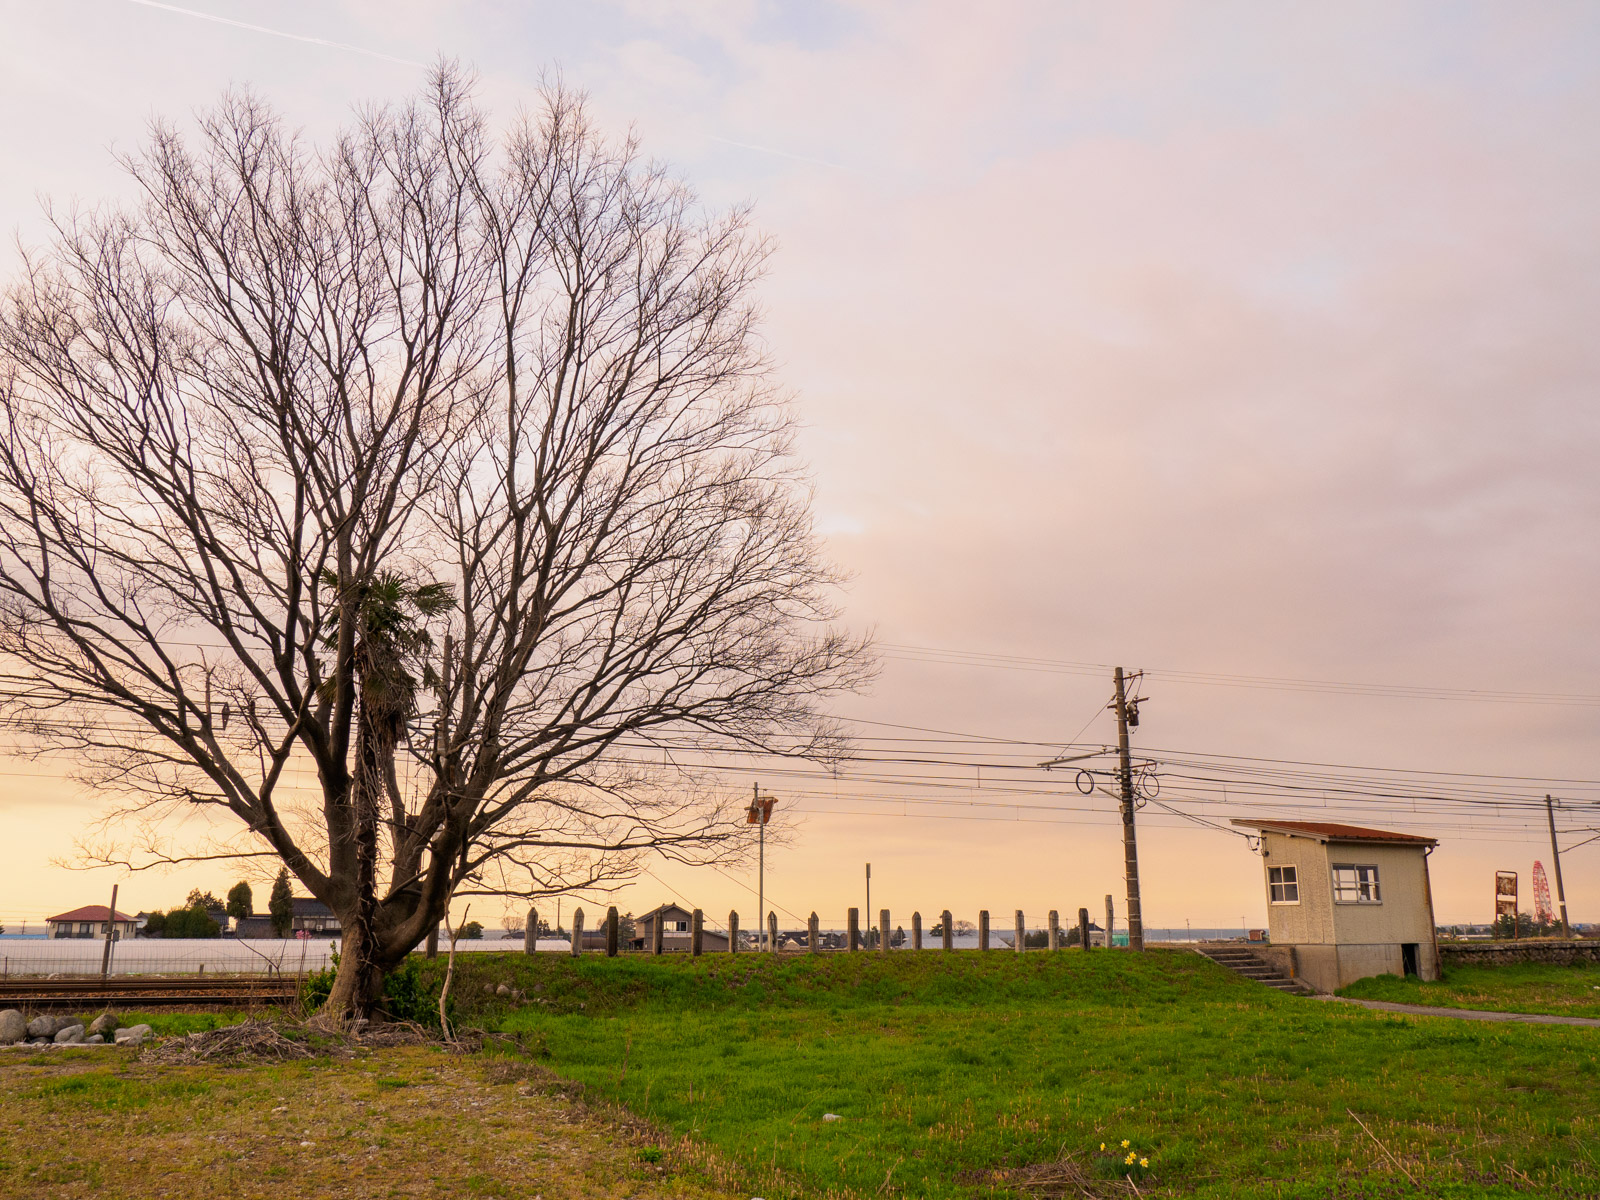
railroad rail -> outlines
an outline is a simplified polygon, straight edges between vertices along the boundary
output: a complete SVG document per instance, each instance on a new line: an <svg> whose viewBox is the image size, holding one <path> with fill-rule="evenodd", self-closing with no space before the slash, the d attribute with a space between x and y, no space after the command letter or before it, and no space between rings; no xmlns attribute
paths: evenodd
<svg viewBox="0 0 1600 1200"><path fill-rule="evenodd" d="M288 976L225 977L98 977L9 979L0 983L0 1007L43 1008L125 1005L145 1007L182 1005L235 1006L254 1006L292 1002L298 994L298 980Z"/></svg>

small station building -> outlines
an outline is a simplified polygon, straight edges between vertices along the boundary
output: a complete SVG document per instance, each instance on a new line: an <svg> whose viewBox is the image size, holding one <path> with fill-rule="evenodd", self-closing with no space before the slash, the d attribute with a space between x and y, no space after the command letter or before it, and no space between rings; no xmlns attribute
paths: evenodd
<svg viewBox="0 0 1600 1200"><path fill-rule="evenodd" d="M1283 820L1233 820L1233 824L1258 831L1268 903L1269 935L1274 951L1287 950L1292 974L1320 991L1330 992L1360 978L1382 974L1411 975L1427 980L1439 979L1439 960L1427 859L1438 843L1432 838L1335 823Z"/></svg>

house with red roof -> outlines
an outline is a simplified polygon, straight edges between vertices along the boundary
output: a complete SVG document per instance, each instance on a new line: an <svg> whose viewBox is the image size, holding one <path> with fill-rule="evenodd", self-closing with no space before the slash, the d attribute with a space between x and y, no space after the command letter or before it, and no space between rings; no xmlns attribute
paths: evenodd
<svg viewBox="0 0 1600 1200"><path fill-rule="evenodd" d="M133 938L137 927L137 918L118 911L114 913L105 905L91 905L60 914L46 919L48 937L53 939L68 938L106 938L108 922L114 919L116 936L122 938Z"/></svg>
<svg viewBox="0 0 1600 1200"><path fill-rule="evenodd" d="M1293 974L1320 991L1331 992L1359 978L1383 974L1438 979L1440 968L1427 857L1438 844L1428 837L1336 823L1292 820L1234 820L1232 824L1256 830L1267 892L1269 935L1274 948L1287 948Z"/></svg>

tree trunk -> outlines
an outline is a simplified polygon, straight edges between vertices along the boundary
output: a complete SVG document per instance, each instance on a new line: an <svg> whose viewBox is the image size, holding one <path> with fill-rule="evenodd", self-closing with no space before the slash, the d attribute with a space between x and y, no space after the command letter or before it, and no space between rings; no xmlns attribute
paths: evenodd
<svg viewBox="0 0 1600 1200"><path fill-rule="evenodd" d="M358 919L346 924L342 923L344 930L341 943L340 958L332 990L319 1015L336 1020L371 1018L382 997L385 968L377 961L376 948Z"/></svg>

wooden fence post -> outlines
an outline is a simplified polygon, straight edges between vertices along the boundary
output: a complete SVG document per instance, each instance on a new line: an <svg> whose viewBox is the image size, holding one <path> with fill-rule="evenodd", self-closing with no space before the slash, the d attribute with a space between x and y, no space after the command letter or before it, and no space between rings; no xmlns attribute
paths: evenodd
<svg viewBox="0 0 1600 1200"><path fill-rule="evenodd" d="M692 911L691 924L691 957L698 957L702 954L703 946L703 912L697 908Z"/></svg>
<svg viewBox="0 0 1600 1200"><path fill-rule="evenodd" d="M989 950L989 910L980 910L979 917L979 951L985 951Z"/></svg>
<svg viewBox="0 0 1600 1200"><path fill-rule="evenodd" d="M769 910L767 919L769 952L776 955L778 948L778 923L775 911Z"/></svg>
<svg viewBox="0 0 1600 1200"><path fill-rule="evenodd" d="M1057 910L1050 910L1048 916L1048 949L1052 952L1058 951L1060 947L1060 932L1059 915Z"/></svg>
<svg viewBox="0 0 1600 1200"><path fill-rule="evenodd" d="M890 948L890 927L891 917L890 910L886 908L879 911L879 949L881 953L887 953Z"/></svg>
<svg viewBox="0 0 1600 1200"><path fill-rule="evenodd" d="M848 909L847 917L848 937L848 951L853 952L860 950L859 910L853 907Z"/></svg>
<svg viewBox="0 0 1600 1200"><path fill-rule="evenodd" d="M1087 952L1091 949L1088 908L1084 907L1079 909L1080 948Z"/></svg>
<svg viewBox="0 0 1600 1200"><path fill-rule="evenodd" d="M729 930L729 953L735 955L738 951L739 928L737 911L730 911L728 920Z"/></svg>
<svg viewBox="0 0 1600 1200"><path fill-rule="evenodd" d="M1015 951L1022 954L1025 950L1025 940L1026 936L1024 914L1022 910L1015 910Z"/></svg>
<svg viewBox="0 0 1600 1200"><path fill-rule="evenodd" d="M571 938L571 955L578 958L582 952L582 938L584 914L582 908L580 907L574 910Z"/></svg>
<svg viewBox="0 0 1600 1200"><path fill-rule="evenodd" d="M651 953L658 956L664 953L664 917L662 909L658 909L652 921L651 942Z"/></svg>
<svg viewBox="0 0 1600 1200"><path fill-rule="evenodd" d="M815 954L819 952L819 944L820 935L818 915L813 911L810 915L808 922L808 953Z"/></svg>
<svg viewBox="0 0 1600 1200"><path fill-rule="evenodd" d="M524 942L524 951L526 955L533 955L537 952L538 930L538 917L536 908L530 906L526 920Z"/></svg>
<svg viewBox="0 0 1600 1200"><path fill-rule="evenodd" d="M619 947L619 916L616 906L609 906L606 918L606 957L616 957Z"/></svg>
<svg viewBox="0 0 1600 1200"><path fill-rule="evenodd" d="M1113 948L1114 944L1113 938L1114 920L1113 896L1109 894L1105 896L1106 925L1105 942L1106 949Z"/></svg>
<svg viewBox="0 0 1600 1200"><path fill-rule="evenodd" d="M920 911L914 911L912 918L912 948L919 951L923 949L922 923L921 922Z"/></svg>
<svg viewBox="0 0 1600 1200"><path fill-rule="evenodd" d="M943 910L941 915L942 927L942 950L947 951L953 950L953 918L950 910Z"/></svg>

